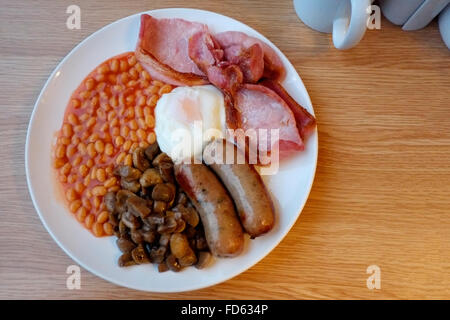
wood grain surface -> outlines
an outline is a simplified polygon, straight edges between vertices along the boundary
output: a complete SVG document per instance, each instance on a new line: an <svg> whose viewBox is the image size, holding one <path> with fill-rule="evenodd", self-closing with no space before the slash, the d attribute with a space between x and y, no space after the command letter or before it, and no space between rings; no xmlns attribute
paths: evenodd
<svg viewBox="0 0 450 320"><path fill-rule="evenodd" d="M356 48L344 52L334 49L329 35L313 31L302 24L295 14L291 0L274 1L218 0L165 1L161 0L131 1L90 1L86 0L54 1L0 0L0 298L111 299L242 299L387 299L450 298L450 52L441 40L436 21L421 31L405 32L383 19L380 30L369 30ZM299 219L281 244L256 266L227 282L198 291L175 294L155 294L135 291L113 285L82 269L82 290L67 290L66 285L66 268L74 262L62 251L45 230L34 209L27 188L24 165L24 152L26 131L35 100L49 75L63 57L84 38L100 28L120 18L149 9L186 6L214 11L242 21L265 35L281 49L299 72L310 94L318 120L319 140L319 158L315 181L308 201ZM81 30L67 30L66 25L66 9L71 3L81 6ZM370 264L381 267L381 290L368 290L366 269Z"/></svg>

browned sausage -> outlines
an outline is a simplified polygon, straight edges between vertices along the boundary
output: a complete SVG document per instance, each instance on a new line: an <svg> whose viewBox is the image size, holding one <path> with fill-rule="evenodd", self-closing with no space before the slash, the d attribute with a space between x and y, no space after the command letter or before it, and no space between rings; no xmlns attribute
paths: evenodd
<svg viewBox="0 0 450 320"><path fill-rule="evenodd" d="M252 237L256 237L268 232L273 228L274 222L274 213L273 204L260 176L253 166L247 163L243 154L236 146L224 140L215 140L208 144L205 149L203 156L204 160L220 178L230 193L236 205L241 222L246 232ZM234 153L229 158L233 163L227 164L225 151ZM242 163L238 162L238 153L241 155Z"/></svg>
<svg viewBox="0 0 450 320"><path fill-rule="evenodd" d="M204 227L207 242L210 249L213 254L220 257L230 257L238 255L242 251L244 242L243 231L236 213L232 200L223 185L211 170L203 164L177 164L175 167L175 176L178 183L192 202L199 213Z"/></svg>

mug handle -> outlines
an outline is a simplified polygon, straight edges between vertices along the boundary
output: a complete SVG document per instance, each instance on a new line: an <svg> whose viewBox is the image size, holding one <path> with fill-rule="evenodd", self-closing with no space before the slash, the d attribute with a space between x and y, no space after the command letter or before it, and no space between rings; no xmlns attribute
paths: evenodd
<svg viewBox="0 0 450 320"><path fill-rule="evenodd" d="M347 0L342 2L338 8L333 24L333 34L332 34L334 46L338 49L345 50L354 47L361 40L365 33L367 26L367 22L369 15L367 9L371 4L371 0Z"/></svg>

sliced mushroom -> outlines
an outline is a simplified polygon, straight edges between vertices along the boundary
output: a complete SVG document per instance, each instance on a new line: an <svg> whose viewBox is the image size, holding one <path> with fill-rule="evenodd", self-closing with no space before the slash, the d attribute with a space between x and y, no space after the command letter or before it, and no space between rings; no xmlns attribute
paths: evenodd
<svg viewBox="0 0 450 320"><path fill-rule="evenodd" d="M163 216L159 214L150 214L146 219L146 220L149 224L154 225L164 224L164 216Z"/></svg>
<svg viewBox="0 0 450 320"><path fill-rule="evenodd" d="M119 249L124 253L130 252L137 246L133 242L124 237L119 237L121 238L117 239L116 243Z"/></svg>
<svg viewBox="0 0 450 320"><path fill-rule="evenodd" d="M165 233L173 233L177 227L177 222L174 218L170 217L169 217L165 219L164 224L159 225L157 229L158 232L162 234Z"/></svg>
<svg viewBox="0 0 450 320"><path fill-rule="evenodd" d="M176 211L181 213L183 218L187 223L193 227L197 226L200 220L199 216L196 210L192 207L187 207L179 204L173 209Z"/></svg>
<svg viewBox="0 0 450 320"><path fill-rule="evenodd" d="M136 216L139 217L139 216L143 219L147 217L150 214L151 210L147 205L147 201L141 198L136 196L137 197L132 197L127 199L127 204L128 210Z"/></svg>
<svg viewBox="0 0 450 320"><path fill-rule="evenodd" d="M144 242L144 238L140 230L131 230L130 232L130 236L133 242L137 244L142 244L140 243Z"/></svg>
<svg viewBox="0 0 450 320"><path fill-rule="evenodd" d="M165 183L161 183L154 186L152 193L152 199L156 201L160 201L169 202L173 200L175 194L174 193L174 187L173 189L171 185Z"/></svg>
<svg viewBox="0 0 450 320"><path fill-rule="evenodd" d="M208 245L206 240L205 237L201 236L202 237L197 237L196 241L195 242L195 246L198 251L199 249L199 251L208 249Z"/></svg>
<svg viewBox="0 0 450 320"><path fill-rule="evenodd" d="M159 242L160 246L167 247L169 244L171 236L170 234L162 234L160 237Z"/></svg>
<svg viewBox="0 0 450 320"><path fill-rule="evenodd" d="M121 267L126 267L131 266L136 264L132 257L131 253L128 252L121 255L118 260L118 265Z"/></svg>
<svg viewBox="0 0 450 320"><path fill-rule="evenodd" d="M148 257L144 247L143 248L142 244L139 244L136 248L131 251L131 254L134 261L138 264L140 264L149 263L150 261Z"/></svg>
<svg viewBox="0 0 450 320"><path fill-rule="evenodd" d="M158 266L158 270L160 273L168 271L169 269L166 263L159 263Z"/></svg>
<svg viewBox="0 0 450 320"><path fill-rule="evenodd" d="M116 198L116 194L113 192L109 192L105 194L104 199L105 204L106 208L110 213L114 213L115 211Z"/></svg>
<svg viewBox="0 0 450 320"><path fill-rule="evenodd" d="M153 212L159 214L163 214L167 207L167 204L165 202L161 201L154 201L153 206Z"/></svg>
<svg viewBox="0 0 450 320"><path fill-rule="evenodd" d="M184 234L186 235L188 239L194 238L196 236L197 232L197 230L193 227L191 226L187 226L185 229L185 230Z"/></svg>
<svg viewBox="0 0 450 320"><path fill-rule="evenodd" d="M127 211L127 212L123 214L121 221L124 225L132 230L134 230L140 227L141 223L140 223L139 219L130 212Z"/></svg>
<svg viewBox="0 0 450 320"><path fill-rule="evenodd" d="M158 167L160 175L161 175L162 179L166 182L174 183L175 180L174 175L173 163L165 162L161 162Z"/></svg>
<svg viewBox="0 0 450 320"><path fill-rule="evenodd" d="M133 166L139 170L142 171L146 170L150 165L150 163L148 159L146 157L144 152L144 148L139 148L141 147L134 149L132 156Z"/></svg>
<svg viewBox="0 0 450 320"><path fill-rule="evenodd" d="M155 241L156 237L156 233L154 231L148 230L150 231L141 231L141 235L142 235L144 241L148 243L153 243Z"/></svg>
<svg viewBox="0 0 450 320"><path fill-rule="evenodd" d="M158 264L163 262L167 249L164 247L160 247L158 248L154 248L150 250L150 258L153 263L158 263Z"/></svg>
<svg viewBox="0 0 450 320"><path fill-rule="evenodd" d="M177 226L174 232L175 233L180 233L184 231L186 227L186 224L184 220L180 219L178 220L177 221Z"/></svg>
<svg viewBox="0 0 450 320"><path fill-rule="evenodd" d="M119 234L123 236L127 234L129 229L122 220L119 223L118 230L119 228Z"/></svg>
<svg viewBox="0 0 450 320"><path fill-rule="evenodd" d="M178 192L178 194L176 196L175 200L175 204L177 205L181 204L182 205L186 205L186 204L188 200L186 195L182 192Z"/></svg>
<svg viewBox="0 0 450 320"><path fill-rule="evenodd" d="M118 167L112 172L116 175L118 175L123 178L129 181L131 181L139 179L141 175L141 171L140 171L137 169L130 166L124 165L122 165Z"/></svg>
<svg viewBox="0 0 450 320"><path fill-rule="evenodd" d="M196 255L190 246L187 238L184 234L178 233L173 233L170 238L170 246L171 252L178 260L181 266L188 266L196 263L197 261Z"/></svg>
<svg viewBox="0 0 450 320"><path fill-rule="evenodd" d="M166 258L166 264L169 269L175 272L179 272L182 268L181 266L174 255L172 254Z"/></svg>
<svg viewBox="0 0 450 320"><path fill-rule="evenodd" d="M120 214L126 211L127 209L126 203L127 199L131 197L135 197L136 195L130 191L121 189L123 190L119 190L116 195L116 201L115 205L116 211Z"/></svg>
<svg viewBox="0 0 450 320"><path fill-rule="evenodd" d="M147 158L149 161L153 161L153 160L156 156L156 155L160 153L159 147L157 143L153 143L145 149L144 153Z"/></svg>
<svg viewBox="0 0 450 320"><path fill-rule="evenodd" d="M139 182L134 180L132 181L128 181L127 179L123 178L120 180L120 184L122 188L134 193L138 192L141 186L140 186Z"/></svg>
<svg viewBox="0 0 450 320"><path fill-rule="evenodd" d="M110 211L108 215L109 217L109 223L111 223L113 227L118 226L119 222L119 220L116 214L115 214L111 212Z"/></svg>
<svg viewBox="0 0 450 320"><path fill-rule="evenodd" d="M158 184L163 182L163 180L158 170L154 168L150 168L146 170L145 170L143 174L141 176L139 181L142 187L150 187Z"/></svg>
<svg viewBox="0 0 450 320"><path fill-rule="evenodd" d="M153 159L152 164L153 166L157 167L161 165L163 163L168 163L173 165L173 163L170 157L165 153L160 153Z"/></svg>
<svg viewBox="0 0 450 320"><path fill-rule="evenodd" d="M208 266L212 261L213 260L212 257L211 253L206 251L202 251L198 253L198 261L196 265L194 266L198 269L202 269Z"/></svg>

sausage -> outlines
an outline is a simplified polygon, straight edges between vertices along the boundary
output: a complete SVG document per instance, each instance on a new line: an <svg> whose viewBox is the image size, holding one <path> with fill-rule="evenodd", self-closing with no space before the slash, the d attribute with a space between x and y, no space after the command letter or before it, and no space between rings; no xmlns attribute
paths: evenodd
<svg viewBox="0 0 450 320"><path fill-rule="evenodd" d="M266 188L260 176L253 166L246 161L243 153L233 144L224 140L214 140L207 145L203 154L203 159L219 177L227 188L233 199L237 209L242 225L247 233L252 237L256 237L266 233L272 229L274 225L274 213L273 204ZM234 152L227 158L233 161L227 161L226 152ZM231 164L226 162L232 162Z"/></svg>
<svg viewBox="0 0 450 320"><path fill-rule="evenodd" d="M222 257L232 257L238 255L242 251L244 243L243 231L236 213L233 202L223 185L212 171L205 164L186 164L182 163L175 165L175 177L178 183L189 198L199 213L204 227L206 240L211 251L215 256Z"/></svg>

